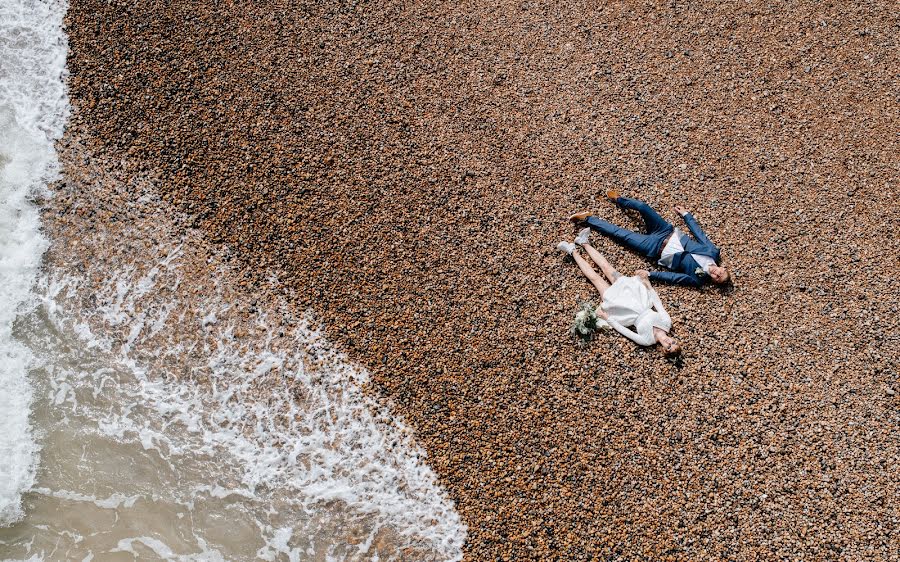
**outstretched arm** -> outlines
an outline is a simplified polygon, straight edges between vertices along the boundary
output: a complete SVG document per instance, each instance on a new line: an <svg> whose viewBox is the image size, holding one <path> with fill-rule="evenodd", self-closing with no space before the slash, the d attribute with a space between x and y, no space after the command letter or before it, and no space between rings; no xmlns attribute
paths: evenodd
<svg viewBox="0 0 900 562"><path fill-rule="evenodd" d="M627 338L639 345L646 346L653 345L656 341L655 336L651 330L649 334L640 334L622 325L618 322L610 318L608 322L615 330Z"/></svg>
<svg viewBox="0 0 900 562"><path fill-rule="evenodd" d="M702 285L701 281L695 276L691 276L683 273L656 271L650 272L649 277L652 281L656 281L665 283L698 288Z"/></svg>
<svg viewBox="0 0 900 562"><path fill-rule="evenodd" d="M635 271L635 275L638 277L641 282L648 290L652 290L652 286L649 279L649 272L643 269L639 269Z"/></svg>
<svg viewBox="0 0 900 562"><path fill-rule="evenodd" d="M715 246L705 234L692 214L684 208L679 206L675 206L676 211L680 214L694 237L700 242L708 245Z"/></svg>
<svg viewBox="0 0 900 562"><path fill-rule="evenodd" d="M669 315L665 309L657 292L651 287L649 287L649 291L652 304L660 315L666 321L671 324L671 319Z"/></svg>
<svg viewBox="0 0 900 562"><path fill-rule="evenodd" d="M649 279L649 273L645 270L637 270L636 274L639 278L644 286L648 289L648 293L651 301L651 305L656 308L657 312L668 322L671 323L671 319L664 307L658 294L653 287Z"/></svg>

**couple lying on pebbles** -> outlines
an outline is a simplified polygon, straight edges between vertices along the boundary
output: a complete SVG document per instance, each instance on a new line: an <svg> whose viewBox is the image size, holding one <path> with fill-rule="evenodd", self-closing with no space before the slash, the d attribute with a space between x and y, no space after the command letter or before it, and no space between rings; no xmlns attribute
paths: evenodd
<svg viewBox="0 0 900 562"><path fill-rule="evenodd" d="M578 224L585 224L589 227L580 231L574 242L559 242L558 249L572 256L582 272L598 290L603 302L596 310L597 323L608 325L637 344L647 346L659 343L666 355L677 355L682 351L679 343L669 335L672 322L650 281L655 280L684 286L699 287L707 281L718 284L730 282L729 270L722 265L720 251L706 236L693 216L682 207L674 207L683 218L694 238L690 237L666 221L646 203L633 199L622 197L614 191L609 191L606 196L620 208L637 210L641 215L647 230L646 234L623 229L586 212L576 213L569 219ZM635 276L627 277L616 271L601 253L590 245L589 238L591 228L672 270L667 272L636 271ZM603 275L599 274L577 250L580 244L590 258L601 269Z"/></svg>

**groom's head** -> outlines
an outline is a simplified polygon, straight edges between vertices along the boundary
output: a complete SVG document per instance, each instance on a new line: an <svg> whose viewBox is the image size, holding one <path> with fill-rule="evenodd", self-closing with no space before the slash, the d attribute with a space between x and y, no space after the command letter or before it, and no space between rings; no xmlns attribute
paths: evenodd
<svg viewBox="0 0 900 562"><path fill-rule="evenodd" d="M725 266L713 265L710 266L708 271L710 278L714 283L719 284L723 284L727 283L730 279L730 274L728 270Z"/></svg>

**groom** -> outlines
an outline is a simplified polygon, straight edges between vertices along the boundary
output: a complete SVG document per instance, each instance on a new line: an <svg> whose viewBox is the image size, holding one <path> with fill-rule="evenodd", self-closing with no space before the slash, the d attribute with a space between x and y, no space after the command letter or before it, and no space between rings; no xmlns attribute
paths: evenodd
<svg viewBox="0 0 900 562"><path fill-rule="evenodd" d="M569 218L576 223L585 223L592 229L608 236L625 246L667 267L672 272L650 272L650 280L665 282L683 286L698 287L708 281L718 284L728 283L730 276L728 269L721 265L720 251L706 236L693 216L682 207L675 206L696 240L671 225L646 203L633 199L622 197L615 191L607 191L607 197L621 208L637 210L641 214L647 230L645 234L624 229L585 212L576 213Z"/></svg>

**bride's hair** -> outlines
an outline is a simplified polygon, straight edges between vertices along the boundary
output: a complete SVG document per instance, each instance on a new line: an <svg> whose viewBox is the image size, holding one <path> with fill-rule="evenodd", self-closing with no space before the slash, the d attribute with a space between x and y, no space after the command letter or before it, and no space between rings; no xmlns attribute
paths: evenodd
<svg viewBox="0 0 900 562"><path fill-rule="evenodd" d="M681 354L682 350L681 346L677 341L673 339L672 345L667 348L663 345L663 351L666 356L676 356Z"/></svg>

